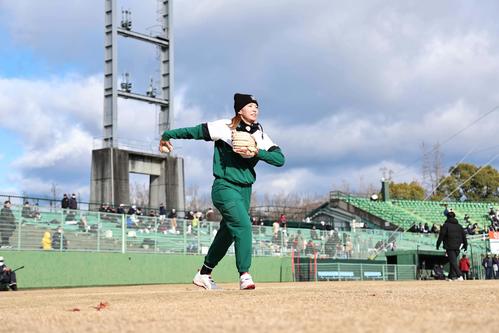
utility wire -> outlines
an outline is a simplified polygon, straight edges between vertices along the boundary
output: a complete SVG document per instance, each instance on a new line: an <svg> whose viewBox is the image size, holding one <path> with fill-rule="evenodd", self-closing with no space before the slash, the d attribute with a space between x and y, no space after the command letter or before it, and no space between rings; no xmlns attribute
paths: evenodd
<svg viewBox="0 0 499 333"><path fill-rule="evenodd" d="M463 132L468 129L487 116L492 113L499 110L499 104L488 111L484 113L467 125L456 132L446 139L441 143L442 146L446 144L453 139ZM402 172L406 170L410 167L408 166L398 171L394 172L394 175L400 176L406 174ZM428 155L432 153L440 147L437 146L428 152ZM412 165L416 162L420 160L420 158L418 158L408 165Z"/></svg>

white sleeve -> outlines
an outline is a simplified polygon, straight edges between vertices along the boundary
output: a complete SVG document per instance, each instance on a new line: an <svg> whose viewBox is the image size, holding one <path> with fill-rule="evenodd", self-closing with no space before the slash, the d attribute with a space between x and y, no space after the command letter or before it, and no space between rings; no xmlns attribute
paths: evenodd
<svg viewBox="0 0 499 333"><path fill-rule="evenodd" d="M274 146L277 146L270 138L267 134L262 132L258 129L253 135L257 144L257 147L260 149L267 150Z"/></svg>
<svg viewBox="0 0 499 333"><path fill-rule="evenodd" d="M230 125L231 121L227 119L221 119L223 120L219 120L207 123L208 131L212 141L222 140L230 144L231 136Z"/></svg>

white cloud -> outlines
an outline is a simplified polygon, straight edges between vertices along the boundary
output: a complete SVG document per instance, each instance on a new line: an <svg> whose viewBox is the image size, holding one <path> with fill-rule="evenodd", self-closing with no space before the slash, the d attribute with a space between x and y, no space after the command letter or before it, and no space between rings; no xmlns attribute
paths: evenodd
<svg viewBox="0 0 499 333"><path fill-rule="evenodd" d="M262 123L268 133L283 149L288 161L283 169L257 167L259 191L282 192L293 191L316 192L326 191L343 179L378 183L382 165L402 173L400 181L409 181L418 176L421 141L432 143L445 140L499 103L499 79L495 74L499 68L498 32L495 27L497 3L489 2L482 6L471 6L464 2L444 1L439 3L387 1L363 3L336 1L257 1L188 0L175 2L174 11L176 57L174 126L189 126L232 115L231 94L236 90L255 91L262 102ZM56 65L54 69L77 63L76 75L65 75L55 72L51 78L0 78L0 125L22 136L26 151L13 164L23 176L16 179L24 185L42 188L55 179L75 187L88 185L90 153L93 138L102 136L102 74L94 74L102 69L103 9L88 1L56 1L36 3L21 0L1 2L0 11L5 19L1 24L15 45L27 46L36 58ZM119 137L154 149L159 134L155 126L158 111L151 106L120 100ZM473 147L490 146L495 140L497 112L490 115L443 146L446 167L452 164ZM175 151L186 159L186 181L209 191L212 149L210 143L177 141ZM133 11L134 29L143 31L157 22L151 22L149 13L155 10L156 1L129 0L120 2ZM134 73L134 87L140 90L150 71L149 63L135 57L143 52L134 49L121 59ZM483 156L474 157L477 163L488 160ZM70 183L76 176L78 183Z"/></svg>

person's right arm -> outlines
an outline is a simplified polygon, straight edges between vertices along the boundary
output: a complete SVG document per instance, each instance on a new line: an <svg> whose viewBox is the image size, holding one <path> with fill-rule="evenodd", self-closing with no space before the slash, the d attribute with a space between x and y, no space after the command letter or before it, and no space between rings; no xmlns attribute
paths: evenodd
<svg viewBox="0 0 499 333"><path fill-rule="evenodd" d="M162 141L168 141L171 139L190 139L201 140L212 141L209 133L208 128L206 123L191 127L180 128L169 130L164 131L162 135Z"/></svg>
<svg viewBox="0 0 499 333"><path fill-rule="evenodd" d="M436 246L437 251L438 250L447 232L447 226L444 222L444 224L441 229L439 235Z"/></svg>

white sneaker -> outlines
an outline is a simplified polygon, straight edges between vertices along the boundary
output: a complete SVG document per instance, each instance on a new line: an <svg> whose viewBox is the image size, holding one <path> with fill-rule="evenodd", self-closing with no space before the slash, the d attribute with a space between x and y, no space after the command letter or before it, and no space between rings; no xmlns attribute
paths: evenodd
<svg viewBox="0 0 499 333"><path fill-rule="evenodd" d="M455 280L459 281L464 281L463 277L461 275L460 277Z"/></svg>
<svg viewBox="0 0 499 333"><path fill-rule="evenodd" d="M240 290L250 290L255 289L255 285L250 274L248 273L244 273L240 278Z"/></svg>
<svg viewBox="0 0 499 333"><path fill-rule="evenodd" d="M216 284L212 278L211 275L206 274L202 274L198 271L193 279L193 284L208 290L220 289Z"/></svg>

